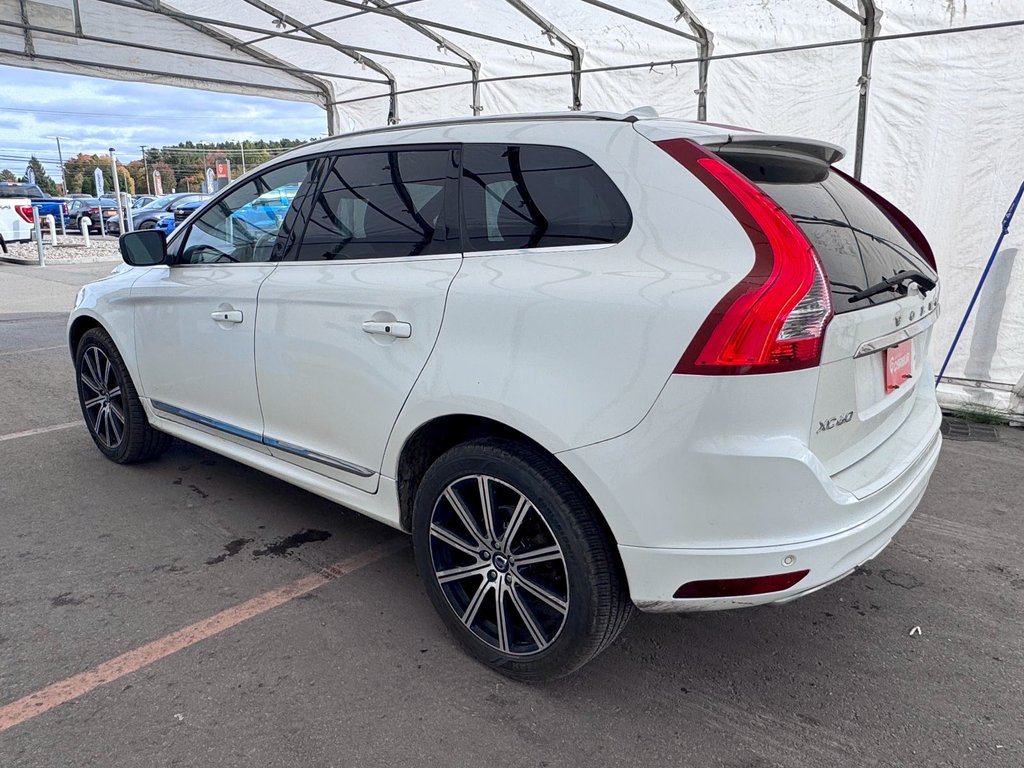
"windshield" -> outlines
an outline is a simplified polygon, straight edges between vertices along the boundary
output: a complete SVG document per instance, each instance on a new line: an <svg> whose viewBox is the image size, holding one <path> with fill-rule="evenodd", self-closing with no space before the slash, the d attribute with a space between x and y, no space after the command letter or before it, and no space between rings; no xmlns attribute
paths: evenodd
<svg viewBox="0 0 1024 768"><path fill-rule="evenodd" d="M175 195L164 195L142 206L142 209L165 209L179 196Z"/></svg>

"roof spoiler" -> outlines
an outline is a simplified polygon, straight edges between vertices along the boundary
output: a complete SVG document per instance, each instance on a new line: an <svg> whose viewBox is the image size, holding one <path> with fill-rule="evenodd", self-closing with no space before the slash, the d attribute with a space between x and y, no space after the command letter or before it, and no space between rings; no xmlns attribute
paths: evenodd
<svg viewBox="0 0 1024 768"><path fill-rule="evenodd" d="M805 159L812 159L830 166L842 159L846 153L841 147L827 142L786 136L751 133L727 133L713 135L695 136L691 140L713 151L726 154L739 153L749 156L760 154L777 155L790 155Z"/></svg>

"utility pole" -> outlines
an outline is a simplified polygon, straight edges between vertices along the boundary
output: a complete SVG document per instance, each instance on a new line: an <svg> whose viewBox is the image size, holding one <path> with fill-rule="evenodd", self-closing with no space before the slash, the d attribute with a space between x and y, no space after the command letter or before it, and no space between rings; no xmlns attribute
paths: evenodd
<svg viewBox="0 0 1024 768"><path fill-rule="evenodd" d="M146 179L146 188L147 194L151 194L150 180L148 168L148 163L145 152L147 147L144 145L140 145L144 162L145 175Z"/></svg>
<svg viewBox="0 0 1024 768"><path fill-rule="evenodd" d="M240 142L241 154L241 159L242 175L246 174L246 166L244 150L244 140Z"/></svg>
<svg viewBox="0 0 1024 768"><path fill-rule="evenodd" d="M68 139L68 137L53 136L56 141L59 161L60 163L61 178L62 194L66 196L67 194L67 189L60 142L61 138Z"/></svg>

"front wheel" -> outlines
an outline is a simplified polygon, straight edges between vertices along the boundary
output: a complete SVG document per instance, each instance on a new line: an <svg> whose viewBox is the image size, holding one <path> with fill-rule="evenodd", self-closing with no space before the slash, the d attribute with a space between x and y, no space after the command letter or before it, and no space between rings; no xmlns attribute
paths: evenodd
<svg viewBox="0 0 1024 768"><path fill-rule="evenodd" d="M524 681L551 680L573 672L612 643L634 612L612 541L599 522L593 505L553 459L535 448L507 440L485 439L459 445L445 453L425 473L414 502L413 536L418 567L432 601L445 623L471 655L502 674Z"/></svg>
<svg viewBox="0 0 1024 768"><path fill-rule="evenodd" d="M109 459L122 464L135 463L155 458L161 454L171 442L171 437L151 427L125 364L109 335L99 327L85 332L78 345L75 356L76 379L82 413L91 436L100 451Z"/></svg>
<svg viewBox="0 0 1024 768"><path fill-rule="evenodd" d="M140 230L148 230L155 229L157 225L155 221L151 220L148 220L141 223L138 228Z"/></svg>

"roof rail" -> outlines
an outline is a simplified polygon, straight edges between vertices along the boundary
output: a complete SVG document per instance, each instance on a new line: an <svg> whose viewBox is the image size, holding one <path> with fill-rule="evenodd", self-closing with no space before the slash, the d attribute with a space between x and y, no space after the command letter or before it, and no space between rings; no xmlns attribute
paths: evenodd
<svg viewBox="0 0 1024 768"><path fill-rule="evenodd" d="M469 116L412 122L384 126L337 134L312 141L302 146L311 146L340 139L423 128L489 123L528 121L605 121L636 122L637 120L657 118L658 114L653 107L643 106L623 113L603 111L576 111L529 113L516 113L474 117Z"/></svg>

